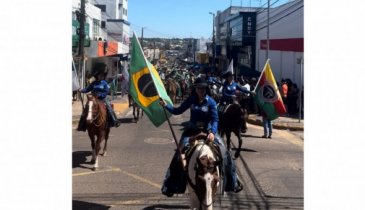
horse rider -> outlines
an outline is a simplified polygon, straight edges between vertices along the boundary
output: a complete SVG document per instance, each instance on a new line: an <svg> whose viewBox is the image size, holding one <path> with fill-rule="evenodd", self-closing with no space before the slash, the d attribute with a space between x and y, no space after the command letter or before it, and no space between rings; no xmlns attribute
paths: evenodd
<svg viewBox="0 0 365 210"><path fill-rule="evenodd" d="M107 96L109 92L109 86L105 79L107 72L107 68L106 64L102 63L97 63L99 64L96 64L93 76L94 76L96 80L94 81L89 85L85 88L80 90L81 93L87 93L91 91L93 95L96 95L98 99L104 102L106 106L109 121L108 124L109 127L119 127L120 123L117 118L115 113L114 112L108 99ZM85 117L86 119L86 113L84 116L84 114L80 117Z"/></svg>
<svg viewBox="0 0 365 210"><path fill-rule="evenodd" d="M248 90L239 85L233 79L233 75L231 71L227 71L221 76L226 79L223 85L222 93L221 104L223 104L225 105L233 103L235 101L233 100L236 96L236 92L239 91L246 94L250 94L255 95L255 92L251 91Z"/></svg>
<svg viewBox="0 0 365 210"><path fill-rule="evenodd" d="M197 133L200 131L207 133L207 140L218 146L223 160L223 169L225 172L224 181L225 191L231 191L238 192L243 189L242 185L239 181L236 172L236 166L225 146L221 138L218 134L218 114L216 102L210 96L210 91L207 83L204 78L197 78L194 83L191 94L178 108L168 104L163 100L159 103L166 108L171 113L175 115L181 114L190 108L190 120L181 137L179 147L183 154L190 146L189 141L189 137L191 137L193 132ZM169 197L176 193L184 193L187 181L181 162L178 151L175 154L165 177L164 183L161 190L163 194Z"/></svg>

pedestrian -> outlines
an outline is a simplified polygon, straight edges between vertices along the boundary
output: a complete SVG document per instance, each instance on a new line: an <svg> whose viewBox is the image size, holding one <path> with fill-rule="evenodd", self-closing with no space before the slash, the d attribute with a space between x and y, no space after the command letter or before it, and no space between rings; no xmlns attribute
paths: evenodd
<svg viewBox="0 0 365 210"><path fill-rule="evenodd" d="M287 103L288 90L288 86L287 83L285 79L282 79L281 82L281 86L280 90L282 98L285 108L288 114L288 103L287 105L288 101Z"/></svg>
<svg viewBox="0 0 365 210"><path fill-rule="evenodd" d="M95 65L93 77L94 76L96 80L94 81L84 89L80 90L81 93L85 93L92 92L92 94L96 95L98 99L104 102L106 106L109 121L108 124L109 127L119 127L120 123L117 118L115 113L111 106L110 102L107 96L109 92L109 86L105 79L107 72L107 68L106 64L102 63L98 63ZM82 117L86 118L86 112L84 111L83 116L82 114L81 119Z"/></svg>
<svg viewBox="0 0 365 210"><path fill-rule="evenodd" d="M211 141L220 148L220 153L223 157L223 166L226 170L225 179L225 183L231 183L224 186L226 191L231 191L238 192L243 189L242 185L239 181L236 172L236 168L235 164L226 148L224 143L218 133L218 116L217 105L213 98L210 97L210 92L206 80L202 78L197 78L194 83L193 89L191 94L178 108L168 104L163 100L159 103L166 108L171 114L178 115L183 113L190 107L190 119L181 137L179 145L180 150L183 154L189 147L189 137L193 136L200 132L208 133L207 140ZM184 176L184 170L181 166L178 153L176 152L166 175L162 189L162 193L170 197L175 193L183 193L185 190L187 180ZM181 176L178 178L175 176Z"/></svg>
<svg viewBox="0 0 365 210"><path fill-rule="evenodd" d="M270 138L271 140L272 132L272 121L268 119L266 114L264 110L261 109L262 121L263 121L264 135L263 134L262 138Z"/></svg>
<svg viewBox="0 0 365 210"><path fill-rule="evenodd" d="M291 87L288 92L287 101L288 112L290 115L294 115L298 113L298 106L299 90L297 86L297 84L293 83Z"/></svg>

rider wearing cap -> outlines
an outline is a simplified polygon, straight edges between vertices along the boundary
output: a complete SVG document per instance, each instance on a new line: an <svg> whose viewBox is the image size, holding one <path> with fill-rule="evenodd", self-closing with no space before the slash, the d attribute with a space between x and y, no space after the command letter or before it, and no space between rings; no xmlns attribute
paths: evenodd
<svg viewBox="0 0 365 210"><path fill-rule="evenodd" d="M192 130L196 131L198 130L207 133L207 139L218 145L223 156L223 162L226 173L225 175L227 180L226 183L231 183L225 185L225 191L233 191L238 192L242 190L242 186L237 179L236 170L234 163L226 149L222 140L217 132L218 124L218 116L217 105L213 98L211 98L207 82L202 78L197 78L194 83L194 87L190 96L178 107L174 107L161 100L161 105L165 107L169 112L175 115L181 114L190 108L191 115L190 113L189 129L185 129L180 140L180 147L183 154L189 147L189 137L194 135L191 134ZM175 193L182 193L185 191L186 183L186 177L179 178L182 183L172 183L170 176L174 174L182 175L184 173L182 168L175 167L181 164L179 162L178 152L176 152L166 175L163 187L162 188L162 193L168 196L171 196ZM182 190L176 190L176 184L181 184Z"/></svg>
<svg viewBox="0 0 365 210"><path fill-rule="evenodd" d="M107 73L107 66L103 63L97 63L95 67L93 76L97 79L94 81L88 86L84 89L80 90L80 92L85 93L90 92L91 90L92 94L93 94L97 96L97 98L105 103L108 115L109 122L108 125L110 127L119 127L120 123L117 118L115 113L114 112L108 99L107 96L109 92L109 86L105 80L105 77Z"/></svg>

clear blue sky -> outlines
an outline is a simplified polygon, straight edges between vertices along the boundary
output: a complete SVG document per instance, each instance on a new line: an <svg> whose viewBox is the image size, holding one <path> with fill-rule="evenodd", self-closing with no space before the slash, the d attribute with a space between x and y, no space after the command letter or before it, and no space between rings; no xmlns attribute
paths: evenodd
<svg viewBox="0 0 365 210"><path fill-rule="evenodd" d="M197 38L203 37L208 38L212 36L212 28L213 20L212 16L209 12L215 13L219 10L223 11L229 7L232 1L232 6L242 6L247 7L251 4L252 7L257 7L266 4L267 0L208 0L128 0L128 20L131 24L131 30L136 32L137 36L141 36L141 27L147 27L144 31L144 37L163 37L170 38L174 37L181 38L186 38L190 37ZM272 6L275 7L283 3L288 2L288 0L271 0L270 4L277 2Z"/></svg>

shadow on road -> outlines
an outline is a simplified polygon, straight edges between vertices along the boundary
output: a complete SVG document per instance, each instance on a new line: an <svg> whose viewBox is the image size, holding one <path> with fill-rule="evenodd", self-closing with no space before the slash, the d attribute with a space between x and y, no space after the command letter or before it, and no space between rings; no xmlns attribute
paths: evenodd
<svg viewBox="0 0 365 210"><path fill-rule="evenodd" d="M90 151L76 151L72 153L72 168L85 168L90 169L86 167L81 165L82 164L90 164L90 162L86 162L87 158L87 157L92 155L92 152Z"/></svg>
<svg viewBox="0 0 365 210"><path fill-rule="evenodd" d="M256 136L244 134L241 134L242 137L249 137L254 138L258 138L262 139L262 137L260 136Z"/></svg>
<svg viewBox="0 0 365 210"><path fill-rule="evenodd" d="M244 152L242 151L249 152L256 152L258 151L246 148L240 148L240 152ZM238 149L236 148L232 148L232 150L236 151Z"/></svg>
<svg viewBox="0 0 365 210"><path fill-rule="evenodd" d="M124 123L135 123L135 119L133 118L122 118L117 120L119 121L119 122L123 124Z"/></svg>
<svg viewBox="0 0 365 210"><path fill-rule="evenodd" d="M81 201L73 200L72 203L72 209L75 210L85 210L89 209L96 210L107 210L111 208L112 207L108 206L92 203Z"/></svg>
<svg viewBox="0 0 365 210"><path fill-rule="evenodd" d="M143 208L142 210L148 210L163 209L189 209L191 208L187 205L170 205L164 204L160 204L158 205L154 205Z"/></svg>

